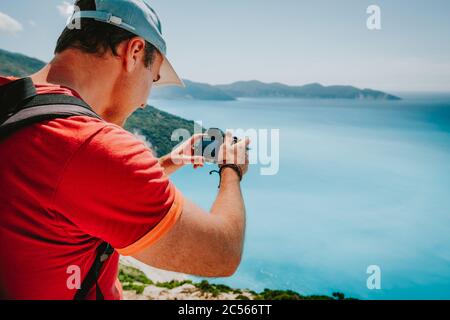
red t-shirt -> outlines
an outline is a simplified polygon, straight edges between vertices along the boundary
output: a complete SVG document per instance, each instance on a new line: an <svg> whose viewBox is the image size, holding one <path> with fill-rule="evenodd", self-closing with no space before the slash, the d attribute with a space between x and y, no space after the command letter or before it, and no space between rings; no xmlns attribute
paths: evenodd
<svg viewBox="0 0 450 320"><path fill-rule="evenodd" d="M133 135L120 127L100 120L82 116L75 116L65 119L58 119L35 124L16 132L8 138L0 142L0 246L0 290L9 299L73 299L77 289L69 289L68 282L73 284L74 268L79 268L82 282L94 260L96 247L103 241L110 243L116 250L103 267L99 279L99 285L106 299L121 299L121 290L117 283L119 253L123 255L132 255L154 243L174 225L182 211L183 197L164 174L162 168L150 150ZM67 87L50 85L35 85L39 94L48 93L66 94L80 97L77 93ZM10 82L11 78L0 78L0 85ZM95 286L89 294L88 299L95 299Z"/></svg>

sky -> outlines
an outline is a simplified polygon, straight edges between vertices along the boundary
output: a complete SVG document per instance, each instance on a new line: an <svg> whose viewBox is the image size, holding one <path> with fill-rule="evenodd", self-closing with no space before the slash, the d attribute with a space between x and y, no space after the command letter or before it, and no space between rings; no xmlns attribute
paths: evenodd
<svg viewBox="0 0 450 320"><path fill-rule="evenodd" d="M444 0L270 0L148 0L162 20L163 32L168 45L168 57L182 78L214 84L220 84L243 80L258 80L266 82L280 82L292 85L300 85L316 82L326 85L340 84L396 92L407 91L450 92L450 1ZM64 27L67 17L66 8L73 0L0 0L0 48L29 55L47 61L51 59L56 40ZM366 11L371 4L381 8L381 30L369 30L366 25L369 15Z"/></svg>

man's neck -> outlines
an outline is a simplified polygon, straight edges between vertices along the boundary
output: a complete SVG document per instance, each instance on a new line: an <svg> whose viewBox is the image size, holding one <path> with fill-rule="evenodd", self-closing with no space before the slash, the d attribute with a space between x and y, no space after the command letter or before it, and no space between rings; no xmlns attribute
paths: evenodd
<svg viewBox="0 0 450 320"><path fill-rule="evenodd" d="M111 95L115 84L112 79L116 79L111 73L114 69L110 64L115 62L108 63L104 60L99 63L102 58L87 54L80 55L79 52L74 52L71 48L60 54L56 55L50 63L31 77L34 83L45 84L55 84L65 86L74 90L92 107L94 111L107 121L114 122L113 119L108 119L109 110L113 103Z"/></svg>

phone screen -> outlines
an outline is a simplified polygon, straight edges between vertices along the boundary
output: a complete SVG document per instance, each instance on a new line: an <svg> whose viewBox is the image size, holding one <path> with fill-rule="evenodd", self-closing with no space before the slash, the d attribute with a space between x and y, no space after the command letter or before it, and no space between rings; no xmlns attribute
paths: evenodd
<svg viewBox="0 0 450 320"><path fill-rule="evenodd" d="M195 155L202 155L207 162L217 163L218 161L219 150L224 141L224 134L220 129L216 128L211 128L206 131L206 135L202 139L195 149Z"/></svg>

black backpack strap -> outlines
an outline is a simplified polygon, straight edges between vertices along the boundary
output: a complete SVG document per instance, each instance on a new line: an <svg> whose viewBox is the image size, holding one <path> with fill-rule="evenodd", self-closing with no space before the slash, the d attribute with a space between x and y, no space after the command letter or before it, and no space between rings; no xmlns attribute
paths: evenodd
<svg viewBox="0 0 450 320"><path fill-rule="evenodd" d="M34 85L30 78L23 78L11 82L5 85L0 86L0 99L1 107L0 112L1 118L5 114L12 112L17 106L19 104L23 101L38 94L37 93Z"/></svg>
<svg viewBox="0 0 450 320"><path fill-rule="evenodd" d="M37 95L34 85L30 78L26 78L14 81L6 85L0 87L0 137L5 137L15 131L32 124L48 120L60 118L67 118L73 116L86 116L102 120L99 115L95 113L89 105L81 99L71 96L60 94L49 94Z"/></svg>
<svg viewBox="0 0 450 320"><path fill-rule="evenodd" d="M102 267L104 263L114 252L114 248L109 244L104 242L97 248L95 260L82 283L80 288L75 295L74 300L85 300L89 292L94 285L96 286L96 300L104 300L104 297L101 291L101 289L98 283L98 278Z"/></svg>
<svg viewBox="0 0 450 320"><path fill-rule="evenodd" d="M102 120L92 109L82 104L81 100L74 97L52 94L54 95L40 95L33 98L27 103L21 106L19 110L13 113L9 114L7 118L0 125L0 136L7 135L29 125L40 122L60 118L66 118L74 116L86 116ZM58 103L53 103L54 101Z"/></svg>

